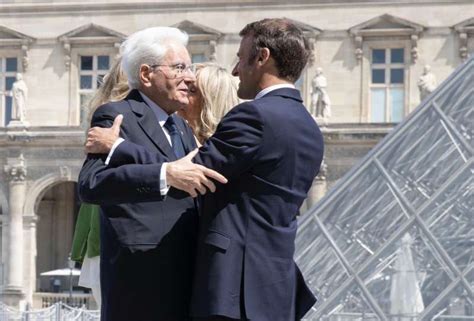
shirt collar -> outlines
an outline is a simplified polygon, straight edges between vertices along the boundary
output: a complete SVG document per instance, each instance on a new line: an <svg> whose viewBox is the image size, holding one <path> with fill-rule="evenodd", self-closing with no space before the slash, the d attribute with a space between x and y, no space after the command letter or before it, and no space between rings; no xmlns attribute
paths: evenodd
<svg viewBox="0 0 474 321"><path fill-rule="evenodd" d="M169 115L158 105L149 98L143 93L139 91L139 92L143 99L150 108L151 108L155 115L161 127L163 127L166 121L170 115Z"/></svg>
<svg viewBox="0 0 474 321"><path fill-rule="evenodd" d="M257 99L261 98L270 92L278 89L285 88L290 88L295 89L296 87L292 84L278 84L276 85L270 86L265 88L258 93L254 99L256 100Z"/></svg>

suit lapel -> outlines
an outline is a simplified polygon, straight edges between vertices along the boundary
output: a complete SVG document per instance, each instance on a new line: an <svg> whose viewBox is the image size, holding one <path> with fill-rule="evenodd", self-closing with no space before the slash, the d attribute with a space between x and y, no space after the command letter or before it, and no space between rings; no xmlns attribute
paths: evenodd
<svg viewBox="0 0 474 321"><path fill-rule="evenodd" d="M133 111L137 116L138 123L141 128L154 145L171 160L176 160L176 157L162 129L158 123L156 117L151 109L143 100L138 90L133 90L127 98L130 105Z"/></svg>
<svg viewBox="0 0 474 321"><path fill-rule="evenodd" d="M184 126L185 126L184 120L178 118L180 118L181 117L174 116L175 122L178 128L183 144L185 151L186 155L190 152L195 149L195 144L193 144L194 140L194 136L190 137L187 135L187 131L188 132Z"/></svg>

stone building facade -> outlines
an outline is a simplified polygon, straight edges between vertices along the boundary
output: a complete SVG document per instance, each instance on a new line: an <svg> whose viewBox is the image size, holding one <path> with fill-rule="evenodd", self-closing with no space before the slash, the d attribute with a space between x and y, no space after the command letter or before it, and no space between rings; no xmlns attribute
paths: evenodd
<svg viewBox="0 0 474 321"><path fill-rule="evenodd" d="M327 81L326 93L330 98L331 117L318 118L326 141L325 169L316 179L305 209L322 196L327 189L420 103L418 81L426 65L430 66L439 83L474 52L474 2L470 0L415 0L411 1L371 0L296 0L292 1L248 0L212 1L208 0L176 1L83 0L79 2L71 0L4 0L0 5L0 168L0 259L0 283L1 299L6 303L32 302L36 293L48 290L38 274L45 271L65 267L79 204L75 191L75 183L84 158L83 145L88 116L87 102L117 55L120 44L127 35L144 28L154 26L178 26L190 35L189 49L194 62L215 61L231 70L236 61L236 54L240 40L238 33L246 23L268 17L287 17L299 24L309 39L312 50L311 60L297 84L309 109L312 103L312 82L317 68L322 68ZM26 122L12 123L14 104L12 90L19 72L28 88L26 104Z"/></svg>

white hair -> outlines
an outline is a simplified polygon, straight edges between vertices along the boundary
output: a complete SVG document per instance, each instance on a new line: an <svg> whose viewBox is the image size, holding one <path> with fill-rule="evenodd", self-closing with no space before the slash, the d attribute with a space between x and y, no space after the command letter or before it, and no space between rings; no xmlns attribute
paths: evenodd
<svg viewBox="0 0 474 321"><path fill-rule="evenodd" d="M174 44L186 46L188 41L188 35L179 29L170 27L152 27L137 32L131 35L125 40L121 46L122 68L128 79L128 82L131 89L137 89L140 84L140 66L143 64L151 65L160 63L169 48Z"/></svg>

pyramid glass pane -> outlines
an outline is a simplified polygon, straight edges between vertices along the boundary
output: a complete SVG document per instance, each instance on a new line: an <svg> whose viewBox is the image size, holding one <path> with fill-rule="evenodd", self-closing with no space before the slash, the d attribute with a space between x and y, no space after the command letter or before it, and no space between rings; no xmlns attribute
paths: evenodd
<svg viewBox="0 0 474 321"><path fill-rule="evenodd" d="M471 166L464 169L441 195L433 202L419 215L425 222L431 232L441 244L460 271L464 271L474 263L474 180L473 176L474 172L474 167ZM467 248L471 248L471 251L466 251Z"/></svg>
<svg viewBox="0 0 474 321"><path fill-rule="evenodd" d="M306 320L346 321L353 320L359 320L376 321L381 320L359 288L354 282L344 292L339 294L336 298L327 304L325 308L326 313L320 314L316 309L312 309L306 316Z"/></svg>
<svg viewBox="0 0 474 321"><path fill-rule="evenodd" d="M369 264L366 269L360 275L365 285L385 313L393 318L402 317L410 317L414 318L435 300L452 281L456 279L456 275L437 253L431 244L428 237L415 223L408 230L403 232L395 241L390 243L373 264Z"/></svg>
<svg viewBox="0 0 474 321"><path fill-rule="evenodd" d="M328 240L323 234L317 224L309 224L307 233L317 236L310 240L313 243L305 248L309 251L304 251L299 254L302 262L299 267L306 277L306 280L313 289L321 302L329 297L333 293L344 285L350 279L350 275L345 268L334 250L329 244ZM319 267L324 267L324 273L314 268L316 262Z"/></svg>
<svg viewBox="0 0 474 321"><path fill-rule="evenodd" d="M473 320L474 228L474 160L473 156L474 110L474 57L461 66L404 121L400 124L334 186L321 201L299 220L296 259L311 287L320 300L304 318L308 320Z"/></svg>

